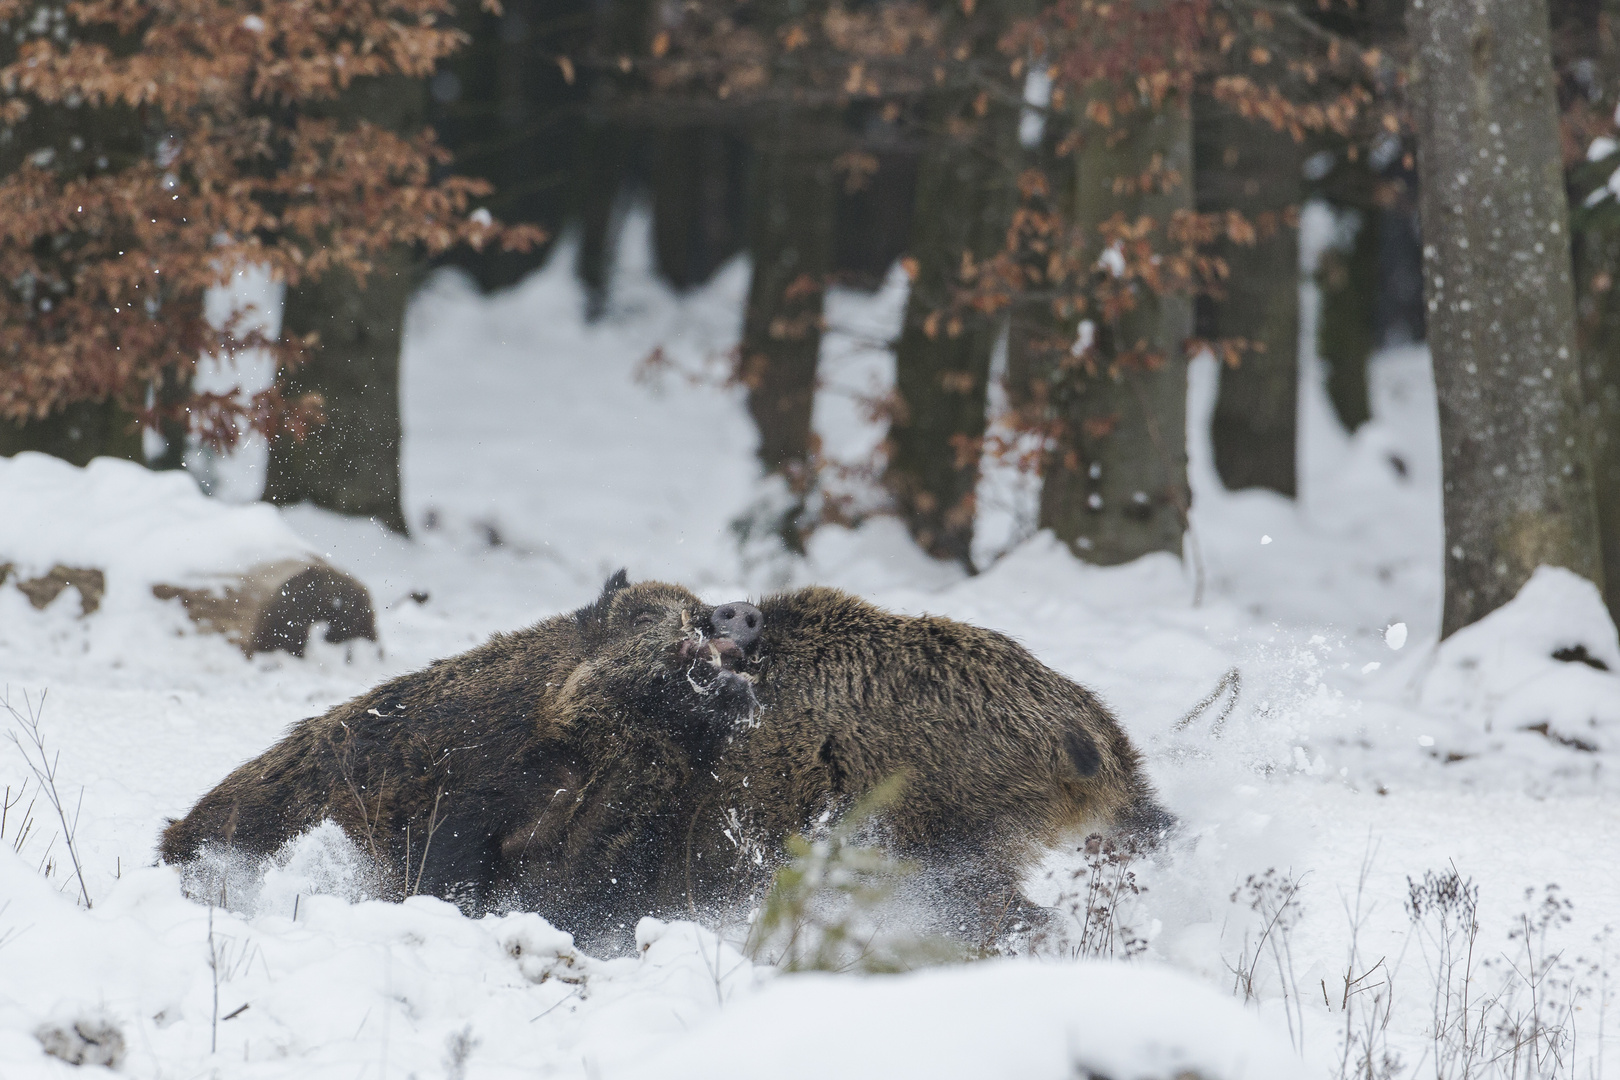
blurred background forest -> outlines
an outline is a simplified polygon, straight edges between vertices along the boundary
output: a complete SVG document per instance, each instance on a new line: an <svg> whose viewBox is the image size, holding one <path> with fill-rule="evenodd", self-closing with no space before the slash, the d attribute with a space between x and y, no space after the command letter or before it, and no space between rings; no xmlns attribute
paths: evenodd
<svg viewBox="0 0 1620 1080"><path fill-rule="evenodd" d="M514 286L568 236L591 318L610 317L616 239L632 206L650 207L656 273L677 290L697 289L738 254L752 266L740 342L720 376L745 388L762 472L780 475L783 497L763 525L794 550L817 525L893 511L929 554L970 568L979 464L992 454L1040 475L1039 521L1084 560L1113 565L1156 550L1182 554L1187 523L1186 360L1206 348L1223 361L1210 439L1225 486L1295 496L1302 274L1318 285L1317 343L1336 419L1350 432L1369 419L1367 358L1380 347L1427 340L1435 351L1447 493L1446 632L1506 602L1540 562L1569 566L1597 582L1620 613L1620 316L1611 192L1620 73L1620 4L1608 0L1315 0L801 0L91 0L63 5L7 0L0 75L7 127L0 134L0 454L37 449L81 464L101 454L178 468L189 445L227 449L252 426L272 437L264 499L315 504L409 530L399 495L399 351L406 304L433 266L460 266L486 291ZM871 467L887 505L849 501L820 450L810 419L828 288L877 289L897 263L911 281L891 396L866 403L889 427ZM288 286L278 335L250 316L208 311L207 289L241 264L262 264ZM196 382L199 354L268 348L278 366L274 385L247 395ZM1321 258L1301 262L1300 210L1313 201L1330 212ZM1487 163L1463 197L1450 183L1419 187L1426 176ZM1013 432L987 434L987 401L1005 393ZM1534 218L1534 235L1500 223Z"/></svg>

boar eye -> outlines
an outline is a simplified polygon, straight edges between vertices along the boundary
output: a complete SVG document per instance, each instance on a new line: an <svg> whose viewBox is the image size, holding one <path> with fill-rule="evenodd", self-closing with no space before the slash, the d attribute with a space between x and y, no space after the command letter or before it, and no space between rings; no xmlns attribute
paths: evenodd
<svg viewBox="0 0 1620 1080"><path fill-rule="evenodd" d="M660 620L660 612L649 610L644 610L634 615L632 621L634 626L649 626Z"/></svg>

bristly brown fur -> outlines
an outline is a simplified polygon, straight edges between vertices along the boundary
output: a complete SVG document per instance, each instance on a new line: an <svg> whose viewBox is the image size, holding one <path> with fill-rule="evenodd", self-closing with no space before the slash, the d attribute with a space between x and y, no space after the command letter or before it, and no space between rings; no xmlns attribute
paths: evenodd
<svg viewBox="0 0 1620 1080"><path fill-rule="evenodd" d="M685 825L669 813L697 768L706 767L735 727L749 718L755 705L747 679L718 667L706 644L712 609L683 588L654 582L628 585L621 571L595 602L392 681L293 727L284 740L235 771L162 834L162 860L174 864L194 858L205 844L229 845L250 855L268 855L289 839L330 817L397 879L402 894L418 891L450 898L473 912L504 902L541 912L562 925L593 930L646 910L656 861Z"/></svg>
<svg viewBox="0 0 1620 1080"><path fill-rule="evenodd" d="M827 809L836 812L896 773L907 778L899 800L883 813L879 831L893 848L930 866L948 866L959 911L974 923L981 903L995 893L1017 898L1017 881L1042 848L1087 825L1113 827L1148 845L1162 837L1174 820L1158 806L1138 755L1114 716L1093 693L1037 661L1027 650L1002 634L943 618L898 616L835 589L811 587L761 600L764 632L751 665L761 706L757 724L726 749L715 772L693 775L689 831L667 880L694 906L713 902L738 885L737 824L743 822L766 853L779 852L787 834L808 829ZM768 863L752 874L757 888Z"/></svg>
<svg viewBox="0 0 1620 1080"><path fill-rule="evenodd" d="M163 860L185 862L209 842L263 856L328 817L386 867L398 867L401 891L442 895L475 912L502 903L538 911L567 928L600 935L645 913L675 914L758 891L780 858L785 837L840 811L893 775L905 776L904 791L876 826L883 842L942 874L940 900L952 923L982 934L985 912L1028 911L1016 883L1041 848L1086 825L1110 825L1149 843L1171 827L1119 722L1091 692L1045 666L1004 635L942 618L899 617L837 590L812 587L763 600L763 636L744 649L716 640L753 681L704 661L713 610L676 585L627 583L619 574L594 603L391 682L295 727L283 741L237 770L162 835Z"/></svg>

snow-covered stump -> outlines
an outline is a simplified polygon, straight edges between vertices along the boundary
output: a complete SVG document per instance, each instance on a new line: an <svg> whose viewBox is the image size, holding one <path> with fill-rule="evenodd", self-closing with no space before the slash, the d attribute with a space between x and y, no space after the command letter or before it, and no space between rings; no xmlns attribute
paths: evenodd
<svg viewBox="0 0 1620 1080"><path fill-rule="evenodd" d="M161 600L178 599L191 619L203 630L222 634L247 655L280 649L298 657L303 657L312 626L325 623L324 640L331 644L356 639L376 640L375 618L369 594L363 585L348 574L316 561L281 560L254 567L239 575L224 577L211 586L189 587L161 583L153 585L152 594Z"/></svg>

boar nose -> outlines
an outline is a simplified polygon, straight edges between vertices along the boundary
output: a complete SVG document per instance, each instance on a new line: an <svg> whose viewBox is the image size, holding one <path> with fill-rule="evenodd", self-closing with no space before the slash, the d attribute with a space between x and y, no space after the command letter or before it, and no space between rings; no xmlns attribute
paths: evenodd
<svg viewBox="0 0 1620 1080"><path fill-rule="evenodd" d="M745 648L757 641L762 631L763 616L759 609L745 602L721 604L714 609L710 620L712 629L717 636L726 637Z"/></svg>

